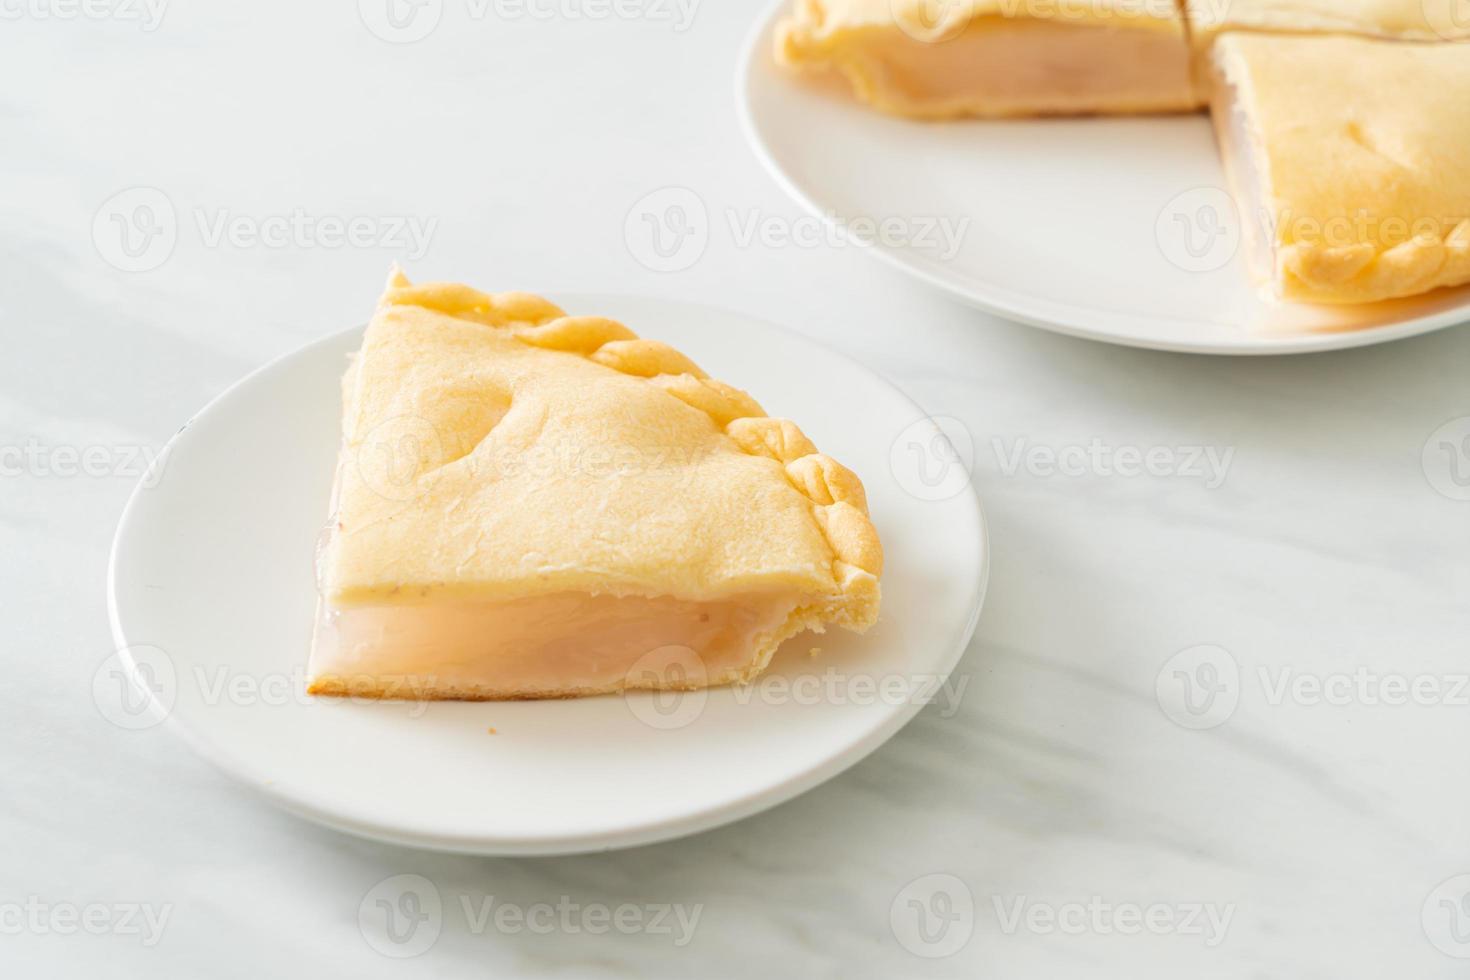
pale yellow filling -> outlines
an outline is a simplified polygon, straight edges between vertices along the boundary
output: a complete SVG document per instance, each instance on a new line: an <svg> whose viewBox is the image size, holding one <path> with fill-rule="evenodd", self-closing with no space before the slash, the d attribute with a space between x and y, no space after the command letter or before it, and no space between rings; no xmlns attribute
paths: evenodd
<svg viewBox="0 0 1470 980"><path fill-rule="evenodd" d="M864 31L834 57L834 63L848 75L861 97L886 110L919 117L996 116L1191 110L1199 104L1191 77L1190 51L1182 34L1163 30L992 17L975 20L955 37L937 41L921 40L898 30ZM786 59L798 63L810 60L795 37L787 44Z"/></svg>
<svg viewBox="0 0 1470 980"><path fill-rule="evenodd" d="M521 698L588 694L640 688L699 687L738 680L760 666L785 633L798 604L792 596L758 595L704 602L675 599L560 593L503 601L454 599L336 605L324 601L310 663L311 693L411 698Z"/></svg>

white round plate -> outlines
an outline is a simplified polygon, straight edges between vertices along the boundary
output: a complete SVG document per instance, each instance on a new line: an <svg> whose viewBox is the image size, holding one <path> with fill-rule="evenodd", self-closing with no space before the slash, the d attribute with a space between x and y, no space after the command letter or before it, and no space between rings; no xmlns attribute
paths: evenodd
<svg viewBox="0 0 1470 980"><path fill-rule="evenodd" d="M275 362L240 381L188 423L131 498L117 531L110 571L110 608L121 673L138 697L98 702L124 728L171 724L213 763L291 811L346 831L408 845L487 854L568 853L637 845L706 829L771 807L835 775L881 745L927 703L952 696L940 683L955 665L975 628L988 569L986 529L966 471L966 446L953 453L939 426L893 387L853 361L785 331L734 314L650 299L615 296L560 296L568 310L613 316L688 353L715 376L750 391L772 415L794 417L817 444L862 475L887 553L881 622L863 637L839 630L786 643L768 674L754 686L680 695L641 694L562 701L477 703L364 702L306 697L303 674L314 622L314 549L326 517L339 438L340 376L362 330L334 335Z"/></svg>
<svg viewBox="0 0 1470 980"><path fill-rule="evenodd" d="M1283 354L1343 348L1388 341L1470 321L1470 289L1448 290L1415 299L1348 309L1270 303L1259 297L1249 278L1237 217L1206 116L924 123L888 117L863 107L836 80L794 76L774 63L771 38L775 20L790 8L790 0L779 0L753 34L743 55L736 93L748 138L766 167L789 195L894 266L985 311L1060 332L1131 346L1214 354Z"/></svg>

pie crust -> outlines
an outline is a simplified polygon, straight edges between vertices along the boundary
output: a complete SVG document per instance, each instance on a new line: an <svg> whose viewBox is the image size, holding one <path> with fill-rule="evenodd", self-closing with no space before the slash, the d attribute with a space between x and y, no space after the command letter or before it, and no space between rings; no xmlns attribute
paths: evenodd
<svg viewBox="0 0 1470 980"><path fill-rule="evenodd" d="M522 293L485 294L457 284L413 285L396 270L344 380L344 438L337 468L332 521L318 560L322 611L309 669L311 693L379 697L492 699L577 696L633 688L689 688L749 680L764 670L782 640L832 623L860 632L877 620L882 551L859 478L816 448L791 421L768 417L749 394L709 378L682 353L601 317L569 316L545 299ZM679 670L634 671L651 659Z"/></svg>
<svg viewBox="0 0 1470 980"><path fill-rule="evenodd" d="M1470 282L1470 44L1408 44L1348 36L1280 36L1230 32L1215 43L1214 119L1227 166L1252 243L1255 263L1279 298L1320 303L1360 303L1406 296Z"/></svg>
<svg viewBox="0 0 1470 980"><path fill-rule="evenodd" d="M1207 49L1217 35L1227 31L1242 31L1302 34L1346 34L1414 42L1458 41L1470 39L1470 13L1464 12L1463 0L1183 0L1189 27L1197 48ZM1340 73L1350 66L1340 65Z"/></svg>

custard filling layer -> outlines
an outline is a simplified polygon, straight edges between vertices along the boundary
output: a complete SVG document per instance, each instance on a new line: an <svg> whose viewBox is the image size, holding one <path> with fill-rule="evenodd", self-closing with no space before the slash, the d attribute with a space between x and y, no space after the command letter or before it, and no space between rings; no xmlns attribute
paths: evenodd
<svg viewBox="0 0 1470 980"><path fill-rule="evenodd" d="M862 98L891 111L927 117L986 116L1187 110L1199 105L1191 75L1191 55L1183 34L1158 29L1065 23L1037 19L986 17L975 20L954 37L927 41L896 30L866 31L836 57L836 65L848 75ZM786 59L796 63L823 60L819 54L807 54L798 35L787 40Z"/></svg>
<svg viewBox="0 0 1470 980"><path fill-rule="evenodd" d="M323 602L310 664L312 693L420 698L431 697L507 698L645 688L694 687L730 682L747 672L757 651L771 648L797 608L791 597L751 595L716 601L559 593L511 600L456 599L335 605Z"/></svg>

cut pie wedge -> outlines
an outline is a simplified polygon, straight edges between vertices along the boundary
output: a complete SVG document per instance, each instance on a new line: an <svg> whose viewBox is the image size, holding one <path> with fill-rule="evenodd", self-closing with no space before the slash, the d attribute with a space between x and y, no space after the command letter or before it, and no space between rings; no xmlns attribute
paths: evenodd
<svg viewBox="0 0 1470 980"><path fill-rule="evenodd" d="M337 468L332 521L319 558L320 618L308 670L313 694L424 699L568 698L638 688L692 688L750 680L763 671L784 639L831 624L861 632L877 620L882 553L859 478L817 450L792 422L768 417L746 393L709 378L678 351L601 317L569 316L545 299L518 293L485 294L458 284L412 285L396 271L344 380L344 438Z"/></svg>
<svg viewBox="0 0 1470 980"><path fill-rule="evenodd" d="M1245 225L1255 271L1281 299L1324 303L1358 303L1402 297L1470 281L1470 44L1410 44L1346 36L1301 37L1230 33L1215 44L1214 121Z"/></svg>
<svg viewBox="0 0 1470 980"><path fill-rule="evenodd" d="M848 78L859 98L886 112L918 118L991 117L1189 111L1202 105L1191 77L1190 50L1182 17L1173 0L1095 0L1030 3L1013 0L891 0L798 0L794 15L778 26L775 55L782 64L803 69L836 69Z"/></svg>

